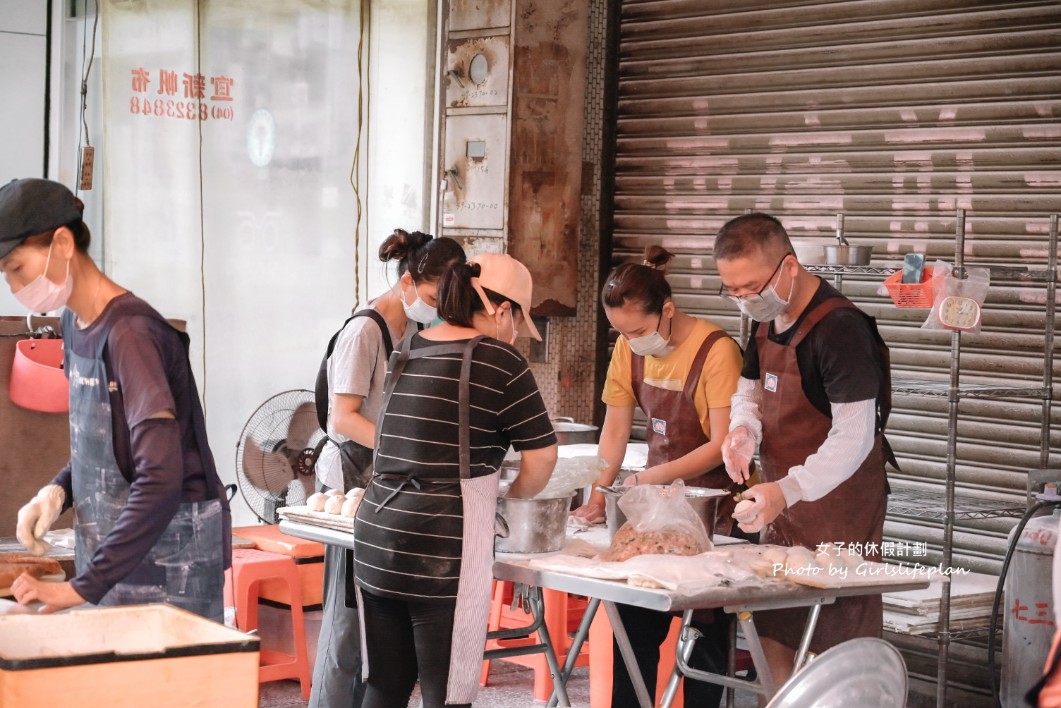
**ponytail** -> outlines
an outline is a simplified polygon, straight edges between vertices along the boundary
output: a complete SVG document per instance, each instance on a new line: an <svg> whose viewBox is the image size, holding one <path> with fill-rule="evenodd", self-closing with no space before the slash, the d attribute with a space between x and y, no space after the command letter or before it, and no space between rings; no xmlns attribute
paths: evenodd
<svg viewBox="0 0 1061 708"><path fill-rule="evenodd" d="M473 327L472 321L475 313L487 310L483 300L472 283L472 279L480 277L482 270L480 263L460 263L453 266L444 272L439 282L436 298L438 315L449 324L464 327ZM521 312L521 305L515 301L483 286L482 291L496 309L505 302L510 304L513 314Z"/></svg>
<svg viewBox="0 0 1061 708"><path fill-rule="evenodd" d="M609 309L622 307L628 303L637 303L643 312L657 314L662 312L662 307L666 300L672 297L672 290L666 278L666 267L674 255L659 245L653 245L646 248L641 263L627 263L619 266L610 273L601 294L602 305Z"/></svg>
<svg viewBox="0 0 1061 708"><path fill-rule="evenodd" d="M465 262L466 256L459 243L448 237L437 238L419 231L409 232L402 229L396 229L379 247L379 259L384 262L398 260L398 277L408 272L415 283L436 282L452 264Z"/></svg>
<svg viewBox="0 0 1061 708"><path fill-rule="evenodd" d="M462 327L471 327L473 315L478 311L486 309L471 282L472 278L480 277L481 269L478 263L460 263L454 265L443 273L439 281L436 298L438 315L449 324Z"/></svg>

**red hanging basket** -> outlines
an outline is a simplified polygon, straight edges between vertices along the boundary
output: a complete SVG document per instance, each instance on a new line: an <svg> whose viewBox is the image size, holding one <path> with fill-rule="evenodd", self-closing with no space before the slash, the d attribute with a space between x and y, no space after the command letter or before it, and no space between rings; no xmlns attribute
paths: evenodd
<svg viewBox="0 0 1061 708"><path fill-rule="evenodd" d="M68 382L62 367L63 361L62 339L25 339L16 343L9 386L9 397L13 403L29 410L48 413L64 413L69 411Z"/></svg>

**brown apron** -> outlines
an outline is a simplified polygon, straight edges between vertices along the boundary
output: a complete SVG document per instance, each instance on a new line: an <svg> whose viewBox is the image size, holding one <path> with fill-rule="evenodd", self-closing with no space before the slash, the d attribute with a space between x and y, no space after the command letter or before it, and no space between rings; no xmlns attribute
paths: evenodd
<svg viewBox="0 0 1061 708"><path fill-rule="evenodd" d="M719 329L706 337L695 357L682 391L665 390L644 383L644 357L632 353L631 364L632 388L639 405L648 417L646 428L646 440L648 447L647 468L678 459L708 442L708 438L700 423L700 417L695 407L694 396L708 355L715 342L727 335ZM685 480L686 485L735 491L736 487L725 471L723 464L695 478ZM716 516L716 533L726 535L732 534L732 512L736 502L731 494L720 500Z"/></svg>
<svg viewBox="0 0 1061 708"><path fill-rule="evenodd" d="M812 405L804 394L796 353L797 346L824 317L838 308L857 308L845 298L828 298L805 316L787 346L771 341L767 335L769 327L761 324L756 332L763 397L763 440L759 449L764 482L776 482L818 450L831 430L832 420ZM826 496L814 502L802 501L787 509L765 528L760 542L790 546L801 545L813 550L820 544L834 542L873 544L878 551L864 557L878 561L886 506L885 445L882 434L877 435L870 453L855 473ZM880 594L837 599L833 604L823 606L810 650L817 653L855 637L879 637L882 629L882 603ZM755 613L760 634L796 650L807 618L806 607ZM878 334L883 368L881 391L878 396L883 429L890 407L890 380L888 352Z"/></svg>

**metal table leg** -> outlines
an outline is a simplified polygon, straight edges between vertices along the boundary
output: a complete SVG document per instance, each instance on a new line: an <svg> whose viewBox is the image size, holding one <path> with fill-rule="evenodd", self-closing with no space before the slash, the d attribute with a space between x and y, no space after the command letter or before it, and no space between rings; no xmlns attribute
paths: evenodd
<svg viewBox="0 0 1061 708"><path fill-rule="evenodd" d="M615 603L604 601L604 605L609 619L612 625L613 634L618 645L635 691L641 708L653 708L653 698L648 695L648 691L634 655L629 639Z"/></svg>
<svg viewBox="0 0 1061 708"><path fill-rule="evenodd" d="M570 677L587 636L593 619L601 602L600 598L590 598L581 620L578 630L574 636L566 657L564 666L561 672L561 680L565 686ZM547 708L554 708L557 704L558 699L557 692L554 685L554 691L547 704Z"/></svg>
<svg viewBox="0 0 1061 708"><path fill-rule="evenodd" d="M534 645L486 650L483 654L484 659L497 659L514 656L544 653L554 685L553 697L564 708L568 708L570 704L566 689L566 682L570 669L566 674L562 673L544 617L544 604L541 587L531 586L526 588L524 599L530 611L532 622L529 626L488 632L487 639L510 639L528 637L537 632L540 640Z"/></svg>
<svg viewBox="0 0 1061 708"><path fill-rule="evenodd" d="M531 588L529 594L531 607L536 616L543 618L538 628L538 632L541 642L544 646L544 650L554 685L554 694L557 698L561 708L570 708L570 703L566 689L566 678L562 675L558 660L544 618L544 605L541 588L536 586Z"/></svg>
<svg viewBox="0 0 1061 708"><path fill-rule="evenodd" d="M739 611L737 615L757 673L757 682L761 687L761 692L769 699L777 690L756 629L754 624L752 612L746 611Z"/></svg>
<svg viewBox="0 0 1061 708"><path fill-rule="evenodd" d="M694 668L689 665L689 657L691 653L693 643L701 636L699 631L688 625L691 617L688 613L683 619L682 633L679 639L678 651L676 651L676 666L675 673L680 675L687 679L705 682L723 686L730 689L741 689L768 695L766 686L759 680L754 681L729 675L724 675ZM750 644L754 642L754 646L761 658L764 656L756 635L748 640ZM738 617L747 614L747 621L751 624L751 613L743 610L737 612ZM753 659L756 653L753 649ZM762 661L765 666L765 657Z"/></svg>
<svg viewBox="0 0 1061 708"><path fill-rule="evenodd" d="M809 649L809 647L821 609L821 604L817 603L809 608L807 620L802 638L794 659L794 673L800 670L805 663Z"/></svg>
<svg viewBox="0 0 1061 708"><path fill-rule="evenodd" d="M737 649L736 645L737 633L737 622L730 622L728 630L727 676L731 677L735 677L736 671L736 655ZM726 688L726 708L734 708L735 702L735 690L731 685Z"/></svg>
<svg viewBox="0 0 1061 708"><path fill-rule="evenodd" d="M683 615L679 638L676 649L676 662L666 686L660 704L661 708L670 708L682 677L681 666L688 664L695 641L700 638L701 634L698 630L690 626L693 610L686 610Z"/></svg>

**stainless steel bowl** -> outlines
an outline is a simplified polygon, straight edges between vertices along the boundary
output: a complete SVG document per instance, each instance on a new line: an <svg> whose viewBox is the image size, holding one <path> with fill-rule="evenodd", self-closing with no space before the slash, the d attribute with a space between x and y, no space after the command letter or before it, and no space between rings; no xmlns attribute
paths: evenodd
<svg viewBox="0 0 1061 708"><path fill-rule="evenodd" d="M573 422L572 418L562 417L553 417L552 421L559 445L582 444L596 444L598 427L594 425Z"/></svg>
<svg viewBox="0 0 1061 708"><path fill-rule="evenodd" d="M726 490L697 487L684 487L685 498L704 525L709 537L713 539L715 531L717 509L720 499L728 494ZM611 487L597 487L604 493L606 505L606 521L609 534L609 538L613 538L618 529L627 522L627 517L619 507L618 501L625 492L633 488L632 486L615 486ZM669 494L671 489L670 485L648 485L653 487L662 495Z"/></svg>
<svg viewBox="0 0 1061 708"><path fill-rule="evenodd" d="M823 246L825 257L825 263L832 265L866 265L870 263L873 249L871 245L846 245L832 244Z"/></svg>
<svg viewBox="0 0 1061 708"><path fill-rule="evenodd" d="M541 553L558 551L563 547L566 537L567 520L570 507L571 496L552 499L521 499L505 497L499 497L497 501L497 513L500 518L501 532L495 538L495 551L510 553Z"/></svg>

